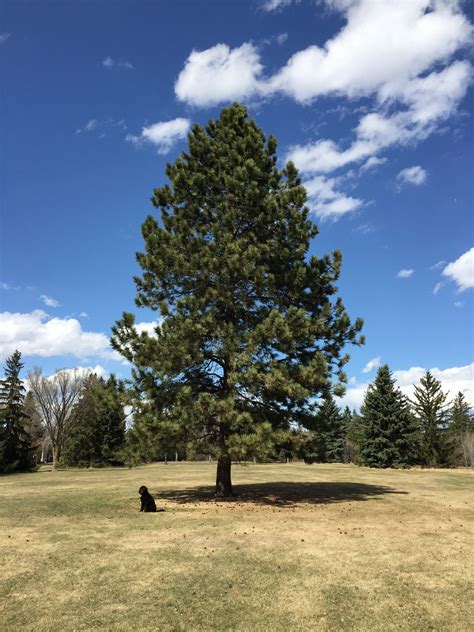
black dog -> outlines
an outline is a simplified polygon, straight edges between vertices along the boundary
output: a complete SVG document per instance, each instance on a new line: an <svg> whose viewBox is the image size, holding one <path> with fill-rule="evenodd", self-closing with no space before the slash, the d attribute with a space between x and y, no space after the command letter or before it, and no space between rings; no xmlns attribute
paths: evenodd
<svg viewBox="0 0 474 632"><path fill-rule="evenodd" d="M141 486L139 489L139 493L141 497L141 505L140 512L156 512L157 510L155 502L153 498L149 492L146 486Z"/></svg>

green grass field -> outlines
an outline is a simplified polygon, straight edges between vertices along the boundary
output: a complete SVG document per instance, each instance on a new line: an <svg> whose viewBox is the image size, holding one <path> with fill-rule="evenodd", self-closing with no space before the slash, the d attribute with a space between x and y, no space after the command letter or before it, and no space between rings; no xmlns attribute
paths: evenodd
<svg viewBox="0 0 474 632"><path fill-rule="evenodd" d="M96 630L180 631L221 630L237 631L348 630L466 631L473 628L474 569L473 522L474 473L466 471L373 470L347 465L233 465L233 481L239 497L225 502L212 499L215 463L169 463L126 469L49 471L0 477L1 630L51 631ZM139 514L139 485L146 484L164 513Z"/></svg>

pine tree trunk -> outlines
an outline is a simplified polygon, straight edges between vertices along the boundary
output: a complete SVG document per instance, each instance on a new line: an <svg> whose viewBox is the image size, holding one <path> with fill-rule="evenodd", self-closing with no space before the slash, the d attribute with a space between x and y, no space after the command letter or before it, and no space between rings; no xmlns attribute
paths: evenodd
<svg viewBox="0 0 474 632"><path fill-rule="evenodd" d="M216 478L216 489L215 493L217 497L232 497L233 493L231 479L231 458L227 455L222 455L218 458Z"/></svg>

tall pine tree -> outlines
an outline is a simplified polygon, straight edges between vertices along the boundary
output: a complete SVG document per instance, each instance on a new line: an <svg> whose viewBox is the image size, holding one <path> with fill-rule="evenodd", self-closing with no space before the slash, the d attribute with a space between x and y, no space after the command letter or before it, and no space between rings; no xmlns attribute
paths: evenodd
<svg viewBox="0 0 474 632"><path fill-rule="evenodd" d="M35 466L33 454L34 450L31 436L27 431L28 416L25 411L24 405L25 391L20 375L21 370L24 365L21 361L21 354L17 349L6 361L4 372L5 376L0 382L0 472L7 473L17 471L31 471Z"/></svg>
<svg viewBox="0 0 474 632"><path fill-rule="evenodd" d="M341 267L341 253L307 258L310 242L318 231L308 218L306 194L292 162L281 170L277 167L276 140L263 134L242 105L234 104L204 128L195 125L188 137L189 147L166 172L170 183L154 191L152 202L161 213L161 222L150 215L141 227L146 249L136 256L143 275L135 279L138 292L137 305L158 311L164 320L153 336L136 332L133 315L126 312L113 330L112 345L134 364L134 376L148 400L153 401L158 416L165 412L166 418L179 424L185 433L195 441L203 437L213 446L217 457L216 495L232 496L231 459L244 453L251 455L266 446L273 428L286 428L290 422L303 422L314 413L314 398L330 393L333 375L344 381L343 367L349 358L341 352L347 343L361 344L361 320L352 325L340 298L334 298Z"/></svg>
<svg viewBox="0 0 474 632"><path fill-rule="evenodd" d="M396 386L388 365L383 365L379 369L374 383L368 387L361 410L361 423L363 431L361 450L361 457L364 464L372 467L389 468L407 467L414 462L416 446L416 435L413 420L408 401Z"/></svg>
<svg viewBox="0 0 474 632"><path fill-rule="evenodd" d="M442 390L441 382L428 371L420 380L420 384L415 386L414 397L412 403L420 431L421 441L421 455L424 463L431 467L440 466L449 464L450 447L446 430L448 411L446 402L447 396Z"/></svg>

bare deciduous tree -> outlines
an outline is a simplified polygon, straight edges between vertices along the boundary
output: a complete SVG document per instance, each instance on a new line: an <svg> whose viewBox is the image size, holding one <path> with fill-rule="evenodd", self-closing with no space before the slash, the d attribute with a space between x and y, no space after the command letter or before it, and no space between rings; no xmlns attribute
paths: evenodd
<svg viewBox="0 0 474 632"><path fill-rule="evenodd" d="M28 374L28 383L36 402L38 411L46 428L51 444L53 456L53 469L57 468L65 442L72 426L72 411L83 387L85 376L83 372L78 370L61 370L48 377L42 374L42 370L37 368Z"/></svg>

